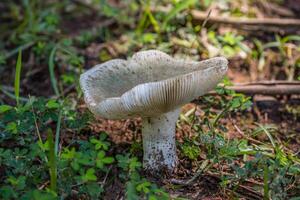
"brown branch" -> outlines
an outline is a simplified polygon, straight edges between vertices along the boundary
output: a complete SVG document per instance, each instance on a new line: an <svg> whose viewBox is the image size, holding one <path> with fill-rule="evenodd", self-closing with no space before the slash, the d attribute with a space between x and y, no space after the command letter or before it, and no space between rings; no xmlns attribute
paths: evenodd
<svg viewBox="0 0 300 200"><path fill-rule="evenodd" d="M295 81L291 82L283 81L276 81L274 82L265 82L249 83L236 85L227 87L227 88L235 91L239 93L249 94L252 95L256 94L269 95L283 95L296 94L300 94L300 82Z"/></svg>
<svg viewBox="0 0 300 200"><path fill-rule="evenodd" d="M293 82L285 81L265 81L261 82L256 82L248 83L238 84L231 86L226 86L227 89L233 90L238 93L241 93L251 95L257 95L255 94L266 95L274 96L277 95L299 95L300 93L300 81L291 81ZM217 95L218 94L214 91L210 91L209 94L213 95ZM262 102L266 99L262 98ZM194 101L197 102L197 100Z"/></svg>
<svg viewBox="0 0 300 200"><path fill-rule="evenodd" d="M300 19L288 18L247 18L229 17L215 16L211 15L209 21L213 23L217 23L228 24L238 26L244 25L247 26L274 26L279 27L277 26L284 27L290 27L295 26L300 27ZM204 21L208 15L204 12L199 11L195 10L192 10L191 13L192 16L195 21Z"/></svg>

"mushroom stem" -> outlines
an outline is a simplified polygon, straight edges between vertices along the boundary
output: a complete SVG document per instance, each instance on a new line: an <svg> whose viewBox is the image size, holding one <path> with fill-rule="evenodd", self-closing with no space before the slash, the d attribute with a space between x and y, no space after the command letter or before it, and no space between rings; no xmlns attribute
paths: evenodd
<svg viewBox="0 0 300 200"><path fill-rule="evenodd" d="M180 109L177 109L170 112L161 115L156 117L147 117L143 118L142 125L143 149L144 150L143 163L144 169L149 170L156 171L160 171L164 170L173 171L177 163L176 147L175 138L176 121L177 121L179 115Z"/></svg>

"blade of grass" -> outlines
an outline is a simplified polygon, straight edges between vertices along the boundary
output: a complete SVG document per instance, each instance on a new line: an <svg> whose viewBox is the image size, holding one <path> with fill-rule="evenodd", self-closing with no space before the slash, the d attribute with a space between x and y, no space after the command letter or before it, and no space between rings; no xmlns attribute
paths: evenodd
<svg viewBox="0 0 300 200"><path fill-rule="evenodd" d="M7 96L12 99L16 99L16 98L14 94L8 91L3 87L0 85L0 91ZM19 96L19 101L26 102L30 100L28 98L20 97Z"/></svg>
<svg viewBox="0 0 300 200"><path fill-rule="evenodd" d="M42 145L42 142L43 144L40 132L38 126L37 119L33 105L33 102L31 96L29 96L29 100L31 107L32 112L35 125L36 131L39 141ZM48 162L48 159L46 155L45 157L45 161ZM45 154L45 150L41 148L41 149Z"/></svg>
<svg viewBox="0 0 300 200"><path fill-rule="evenodd" d="M143 12L141 19L140 19L137 27L136 30L137 33L140 34L142 33L145 27L146 22L148 17L146 13L147 12Z"/></svg>
<svg viewBox="0 0 300 200"><path fill-rule="evenodd" d="M162 24L162 30L165 30L169 21L173 18L180 12L185 9L186 9L190 6L195 4L198 1L194 0L183 0L181 1L177 4L176 5L167 15L164 19L163 23Z"/></svg>
<svg viewBox="0 0 300 200"><path fill-rule="evenodd" d="M157 21L153 15L149 7L146 11L151 24L152 24L153 27L156 32L156 33L160 33L160 29L159 25Z"/></svg>
<svg viewBox="0 0 300 200"><path fill-rule="evenodd" d="M25 0L23 1L25 8L25 16L28 21L28 27L31 31L34 23L34 13L32 8L31 3L29 0Z"/></svg>
<svg viewBox="0 0 300 200"><path fill-rule="evenodd" d="M52 50L50 54L48 65L49 68L50 78L52 86L53 89L56 95L56 96L60 96L60 93L57 85L57 81L55 76L54 67L55 67L54 65L54 61L57 48L56 45Z"/></svg>
<svg viewBox="0 0 300 200"><path fill-rule="evenodd" d="M276 144L271 134L265 127L258 123L254 123L257 125L261 128L268 137L274 149L276 148Z"/></svg>
<svg viewBox="0 0 300 200"><path fill-rule="evenodd" d="M48 132L47 139L49 143L49 156L48 154L49 160L49 164L50 182L50 189L54 192L56 192L57 186L57 168L56 161L55 150L54 146L53 137L51 129L48 129Z"/></svg>
<svg viewBox="0 0 300 200"><path fill-rule="evenodd" d="M203 22L201 26L201 29L204 28L209 19L210 15L211 15L212 9L210 9L207 15L207 16Z"/></svg>
<svg viewBox="0 0 300 200"><path fill-rule="evenodd" d="M300 41L300 36L298 35L292 35L284 37L282 41L285 43L291 41Z"/></svg>
<svg viewBox="0 0 300 200"><path fill-rule="evenodd" d="M264 200L268 200L270 199L269 196L269 191L268 178L269 170L267 164L264 166L264 171L263 175L264 181Z"/></svg>
<svg viewBox="0 0 300 200"><path fill-rule="evenodd" d="M21 50L23 51L29 48L35 44L35 41L30 41L32 42L29 42L16 48L9 52L5 54L5 60L6 60L18 53L20 49Z"/></svg>
<svg viewBox="0 0 300 200"><path fill-rule="evenodd" d="M22 63L22 51L23 50L19 49L17 61L16 66L15 78L14 85L15 96L16 100L17 106L19 106L19 100L20 84L20 79Z"/></svg>
<svg viewBox="0 0 300 200"><path fill-rule="evenodd" d="M60 134L61 121L62 115L62 110L61 108L58 116L58 119L56 128L55 143L55 154L57 157L58 153L59 140Z"/></svg>

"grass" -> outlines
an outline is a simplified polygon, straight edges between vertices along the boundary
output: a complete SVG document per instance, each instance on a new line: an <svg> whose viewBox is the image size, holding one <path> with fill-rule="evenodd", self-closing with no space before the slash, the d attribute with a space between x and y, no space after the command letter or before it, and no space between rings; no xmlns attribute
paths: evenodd
<svg viewBox="0 0 300 200"><path fill-rule="evenodd" d="M59 112L57 124L56 128L55 141L55 148L54 146L55 152L56 157L57 155L59 150L59 146L60 132L61 125L62 113L64 111L60 110Z"/></svg>
<svg viewBox="0 0 300 200"><path fill-rule="evenodd" d="M123 122L96 121L84 105L78 82L82 69L115 57L126 57L139 50L157 48L175 56L195 60L203 59L213 55L224 56L230 59L232 79L240 78L251 73L251 79L260 80L264 78L272 80L282 76L287 80L296 80L299 76L299 36L292 33L288 35L247 33L234 29L224 32L218 25L210 24L209 18L201 24L195 24L189 14L190 9L204 10L217 1L193 1L152 2L128 1L125 7L112 5L105 1L101 1L101 6L95 2L85 5L78 1L30 1L24 0L19 4L12 2L6 4L0 3L0 10L5 7L0 16L0 39L0 72L3 76L1 84L0 107L0 199L103 199L107 198L146 199L192 199L191 191L202 191L197 198L214 197L228 199L248 198L257 199L297 199L300 195L300 157L295 147L299 147L297 128L299 113L293 103L294 99L287 110L285 105L271 109L275 114L269 113L253 105L250 97L225 89L230 83L228 79L223 80L224 87L217 87L214 94L201 97L189 112L182 113L177 125L178 134L179 166L176 172L170 179L162 176L157 179L147 176L142 169L142 145L139 139L139 122L134 120ZM259 8L247 1L247 7L254 9L240 11L241 3L226 1L224 7L216 8L220 15L233 15L260 16L256 12ZM88 28L111 19L115 20L112 26L93 29ZM272 121L272 115L279 115L281 122ZM122 144L117 144L116 135L121 135ZM15 77L11 75L11 66L15 66ZM259 118L259 111L265 118ZM94 9L98 12L90 16Z"/></svg>
<svg viewBox="0 0 300 200"><path fill-rule="evenodd" d="M58 87L57 80L56 80L54 68L55 68L54 61L57 48L56 45L51 51L49 58L49 64L48 62L50 76L52 87L56 95L56 96L60 96L60 93Z"/></svg>
<svg viewBox="0 0 300 200"><path fill-rule="evenodd" d="M53 140L53 135L51 130L48 130L47 140L49 143L49 153L48 157L49 161L49 165L50 181L50 190L55 193L57 192L57 170L56 157L55 146Z"/></svg>
<svg viewBox="0 0 300 200"><path fill-rule="evenodd" d="M15 79L14 86L15 96L17 105L19 106L19 102L20 90L20 79L21 75L22 61L22 52L23 51L19 50L16 65Z"/></svg>

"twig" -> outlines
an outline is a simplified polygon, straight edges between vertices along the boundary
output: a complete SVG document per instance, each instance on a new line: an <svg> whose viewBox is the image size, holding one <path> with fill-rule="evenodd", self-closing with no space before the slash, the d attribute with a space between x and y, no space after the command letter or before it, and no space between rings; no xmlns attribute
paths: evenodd
<svg viewBox="0 0 300 200"><path fill-rule="evenodd" d="M205 165L200 167L200 168L193 177L187 180L183 180L171 179L171 183L179 185L187 186L193 183L204 171L212 166L212 163L208 164L208 162L207 162L203 164Z"/></svg>
<svg viewBox="0 0 300 200"><path fill-rule="evenodd" d="M103 188L105 184L109 173L112 167L111 165L108 169L103 181L102 180L101 185Z"/></svg>
<svg viewBox="0 0 300 200"><path fill-rule="evenodd" d="M258 94L265 95L285 95L300 94L300 81L291 81L293 82L285 81L264 81L262 82L256 82L242 83L236 84L232 86L226 86L227 89L234 90L235 92L247 94L252 95ZM209 94L214 95L218 94L214 91L210 91Z"/></svg>
<svg viewBox="0 0 300 200"><path fill-rule="evenodd" d="M210 16L209 22L210 21L216 23L229 24L239 26L243 25L258 26L280 26L280 27L284 26L286 27L291 26L295 26L300 27L300 19L288 18L246 18L230 17L214 16ZM192 10L191 13L195 21L203 21L207 18L207 14L204 12L199 11L195 10Z"/></svg>
<svg viewBox="0 0 300 200"><path fill-rule="evenodd" d="M289 95L296 94L294 95L300 94L300 81L291 81L293 82L285 81L262 81L264 82L259 82L239 83L232 86L226 86L226 90L227 89L233 90L238 93L242 93L250 95L260 94L261 95L268 95L272 96L279 95ZM213 95L217 95L218 94L214 91L210 91L209 94ZM263 100L264 102L265 98L259 98Z"/></svg>
<svg viewBox="0 0 300 200"><path fill-rule="evenodd" d="M276 82L266 82L248 83L236 85L228 87L228 89L230 89L240 93L250 94L254 94L273 95L281 95L296 94L300 94L300 82L295 82L297 81L289 82L280 81Z"/></svg>
<svg viewBox="0 0 300 200"><path fill-rule="evenodd" d="M40 190L44 189L50 182L48 179L47 181L37 188Z"/></svg>
<svg viewBox="0 0 300 200"><path fill-rule="evenodd" d="M259 144L264 144L264 143L258 140L256 140L252 138L251 138L246 135L245 134L244 132L240 130L238 126L232 122L232 123L234 127L242 137L254 143Z"/></svg>
<svg viewBox="0 0 300 200"><path fill-rule="evenodd" d="M201 29L205 27L206 24L210 17L212 10L213 9L210 9L207 15L205 20L203 22L201 26Z"/></svg>

